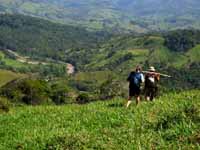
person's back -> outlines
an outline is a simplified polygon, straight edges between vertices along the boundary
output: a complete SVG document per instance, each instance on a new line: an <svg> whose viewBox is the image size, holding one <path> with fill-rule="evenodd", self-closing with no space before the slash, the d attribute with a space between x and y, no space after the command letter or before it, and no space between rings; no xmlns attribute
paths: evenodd
<svg viewBox="0 0 200 150"><path fill-rule="evenodd" d="M152 101L157 94L158 88L158 82L160 79L160 74L155 73L155 69L154 67L150 67L149 71L151 71L145 75L145 96L147 100L151 100Z"/></svg>
<svg viewBox="0 0 200 150"><path fill-rule="evenodd" d="M154 73L149 73L145 75L145 87L147 87L152 88L157 87L159 79L158 75L157 75Z"/></svg>
<svg viewBox="0 0 200 150"><path fill-rule="evenodd" d="M140 87L142 82L144 82L144 77L142 73L141 74L141 69L140 67L136 67L136 70L130 73L127 79L128 82L129 80L129 96L127 104L127 108L130 105L132 97L135 96L136 98L136 103L137 105L140 101L140 94L141 92Z"/></svg>
<svg viewBox="0 0 200 150"><path fill-rule="evenodd" d="M127 77L127 81L129 81L129 87L140 87L140 86L143 81L143 74L140 72L131 72L128 78Z"/></svg>

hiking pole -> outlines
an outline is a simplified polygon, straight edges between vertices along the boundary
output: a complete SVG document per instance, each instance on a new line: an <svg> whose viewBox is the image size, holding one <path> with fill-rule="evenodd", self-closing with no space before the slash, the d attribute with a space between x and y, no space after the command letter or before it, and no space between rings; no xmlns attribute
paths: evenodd
<svg viewBox="0 0 200 150"><path fill-rule="evenodd" d="M172 76L165 74L154 72L146 71L142 71L142 73L146 73L155 74L159 74L161 76L171 78Z"/></svg>

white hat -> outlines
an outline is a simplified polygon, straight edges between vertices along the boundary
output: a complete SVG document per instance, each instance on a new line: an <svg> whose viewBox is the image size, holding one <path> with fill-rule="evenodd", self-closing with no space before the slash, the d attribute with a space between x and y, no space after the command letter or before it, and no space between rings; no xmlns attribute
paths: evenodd
<svg viewBox="0 0 200 150"><path fill-rule="evenodd" d="M154 67L152 65L149 69L149 71L151 71L155 72L156 71Z"/></svg>

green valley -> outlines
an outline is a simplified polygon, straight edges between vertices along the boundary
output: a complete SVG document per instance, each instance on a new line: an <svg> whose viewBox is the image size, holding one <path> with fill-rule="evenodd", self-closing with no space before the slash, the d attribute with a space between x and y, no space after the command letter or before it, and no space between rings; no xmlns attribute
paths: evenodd
<svg viewBox="0 0 200 150"><path fill-rule="evenodd" d="M84 1L78 0L35 0L0 0L0 12L3 13L25 14L26 15L33 16L50 20L56 22L64 23L70 25L80 26L88 29L89 30L105 30L116 33L124 33L135 32L142 33L150 31L163 31L175 29L194 28L199 29L200 22L199 21L199 6L200 4L198 0L184 0L180 1L162 0L134 0L136 1L128 0L97 0L99 1L91 0Z"/></svg>
<svg viewBox="0 0 200 150"><path fill-rule="evenodd" d="M181 29L170 31L149 32L141 34L130 32L117 34L110 30L98 31L89 31L84 27L61 24L38 18L16 14L0 14L0 21L0 123L0 149L23 150L85 150L92 149L111 150L122 149L127 150L181 149L200 149L199 132L200 128L200 83L199 79L200 71L200 30L194 29ZM128 96L128 87L127 76L139 64L143 70L148 70L150 66L154 66L157 72L172 75L171 79L162 77L158 85L158 95L153 102L146 101L144 94L144 83L141 87L141 94L142 102L136 106L134 102L127 110L124 105ZM23 11L20 13L31 12L33 17L50 2L49 11L55 11L57 4L63 0L22 1L18 2L0 0L0 11L4 12ZM71 1L64 6L72 8L79 6L76 2ZM17 4L20 9L7 9L11 3L14 8ZM81 2L80 8L87 7L86 2ZM112 17L112 15L102 10L105 16ZM101 5L97 1L88 0L96 5ZM114 0L115 4L124 4ZM68 14L63 10L64 15ZM60 13L58 9L55 13ZM44 14L43 18L49 14ZM123 1L129 3L129 0ZM104 4L108 6L109 2Z"/></svg>

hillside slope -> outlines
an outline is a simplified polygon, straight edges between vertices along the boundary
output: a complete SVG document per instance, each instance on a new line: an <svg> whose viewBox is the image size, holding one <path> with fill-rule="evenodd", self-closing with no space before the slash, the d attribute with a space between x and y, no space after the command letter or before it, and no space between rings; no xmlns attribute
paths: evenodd
<svg viewBox="0 0 200 150"><path fill-rule="evenodd" d="M20 78L26 77L26 75L24 74L15 73L10 71L5 70L1 70L0 68L0 78L1 76L0 81L0 87L1 87L7 83L13 80Z"/></svg>
<svg viewBox="0 0 200 150"><path fill-rule="evenodd" d="M158 72L168 74L174 77L170 79L164 78L160 81L163 81L162 85L170 89L177 88L199 88L200 84L199 80L200 56L199 44L197 44L199 41L191 45L191 41L195 40L188 36L185 36L190 39L189 42L184 38L185 34L181 35L183 31L174 31L176 32L180 32L181 36L180 39L183 39L183 44L181 41L177 41L177 43L170 43L170 45L178 45L178 42L181 48L184 45L189 48L183 51L178 51L167 48L165 36L161 35L154 35L134 36L116 37L107 42L100 47L96 50L95 55L90 56L90 62L84 65L85 75L89 71L96 71L100 70L102 71L109 70L113 72L113 74L118 76L119 80L125 81L130 71L134 70L137 65L141 65L143 68L143 70L148 70L149 66L154 66Z"/></svg>
<svg viewBox="0 0 200 150"><path fill-rule="evenodd" d="M101 32L89 32L82 28L70 26L65 25L57 24L41 19L37 19L37 18L20 15L0 15L0 49L9 49L14 50L23 54L26 55L37 58L38 56L52 58L56 60L62 60L66 61L70 59L70 57L66 58L67 54L73 51L77 51L76 52L80 49L84 48L90 49L96 47L97 43L103 40L109 36Z"/></svg>
<svg viewBox="0 0 200 150"><path fill-rule="evenodd" d="M200 58L199 51L199 44L193 45L193 47L188 49L184 52L181 52L170 49L166 46L164 36L160 35L146 35L142 36L130 36L115 38L112 39L101 46L96 53L92 58L90 63L86 65L86 68L90 70L94 69L103 69L107 68L111 70L132 69L130 68L139 64L143 66L148 65L155 65L162 69L165 64L165 68L172 67L177 69L189 67L191 64L196 63L196 64L200 63L199 56Z"/></svg>
<svg viewBox="0 0 200 150"><path fill-rule="evenodd" d="M145 32L149 30L166 30L174 28L183 28L194 27L199 28L199 10L200 2L197 0L180 0L136 0L135 1L129 0L97 0L89 0L85 1L79 0L37 0L0 0L0 12L7 13L19 13L34 16L40 17L64 23L71 24L97 30L107 29L116 32L134 31L139 32Z"/></svg>
<svg viewBox="0 0 200 150"><path fill-rule="evenodd" d="M173 93L161 97L152 103L143 102L136 108L134 104L128 109L124 109L124 100L116 99L112 101L91 103L91 104L82 106L78 105L56 106L20 107L11 109L10 113L4 114L0 114L0 140L0 149L30 149L28 150L41 149L109 149L111 150L122 149L126 150L135 149L199 149L200 123L200 98L199 91L187 91L189 92L177 93Z"/></svg>

